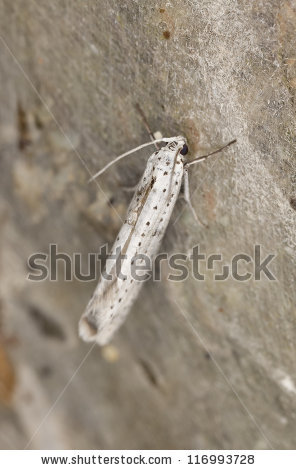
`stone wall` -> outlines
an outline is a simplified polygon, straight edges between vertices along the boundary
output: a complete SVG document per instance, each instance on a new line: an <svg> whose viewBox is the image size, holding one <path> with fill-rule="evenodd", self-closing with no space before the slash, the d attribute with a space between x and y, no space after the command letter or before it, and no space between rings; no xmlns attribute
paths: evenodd
<svg viewBox="0 0 296 470"><path fill-rule="evenodd" d="M296 186L295 169L296 9L294 1L171 0L163 2L83 0L71 1L1 0L0 68L1 232L0 263L1 329L0 358L1 448L116 448L126 449L241 448L296 448L296 385L295 228ZM152 128L168 136L183 134L189 139L190 157L212 150L235 137L238 142L223 155L191 168L190 177L193 205L208 228L198 227L182 200L177 204L162 247L165 251L188 253L197 243L205 254L220 253L228 264L236 253L254 254L254 245L261 245L262 255L276 254L271 266L276 279L241 282L231 278L216 283L210 270L205 271L205 281L196 281L192 276L182 283L163 282L146 284L129 317L110 346L103 349L82 343L77 336L77 323L96 283L65 282L61 262L58 282L28 282L27 257L34 252L48 252L51 242L70 255L82 252L85 267L88 253L96 253L101 245L113 242L131 196L123 187L136 185L151 150L140 152L109 170L96 184L87 184L89 176L121 152L147 141L147 133L134 105L140 103Z"/></svg>

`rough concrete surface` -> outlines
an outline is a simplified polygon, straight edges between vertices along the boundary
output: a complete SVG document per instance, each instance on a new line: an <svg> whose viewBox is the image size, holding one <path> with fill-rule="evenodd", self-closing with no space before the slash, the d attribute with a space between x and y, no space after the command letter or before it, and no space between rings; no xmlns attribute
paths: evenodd
<svg viewBox="0 0 296 470"><path fill-rule="evenodd" d="M177 449L211 448L288 449L296 448L296 376L295 355L296 331L295 278L296 165L295 160L296 2L271 0L246 2L226 0L117 1L0 0L0 67L1 235L0 264L1 328L0 359L0 447L4 449L28 448ZM161 130L164 135L185 134L192 156L212 150L235 137L238 143L222 155L190 169L193 205L209 228L198 227L181 199L176 206L162 249L187 253L198 243L205 254L221 253L227 264L237 252L252 255L255 245L261 245L264 256L271 253L277 255L270 265L277 280L239 281L231 279L214 283L212 271L205 271L205 281L196 281L192 276L182 283L147 283L130 316L109 347L101 349L82 343L77 336L77 322L97 282L64 281L61 262L58 282L28 282L27 257L35 252L48 252L50 242L70 255L82 252L85 267L88 253L96 253L102 244L113 241L131 197L123 187L136 185L150 151L142 151L112 168L96 183L86 184L90 175L122 152L147 141L147 134L134 105L139 102L153 130Z"/></svg>

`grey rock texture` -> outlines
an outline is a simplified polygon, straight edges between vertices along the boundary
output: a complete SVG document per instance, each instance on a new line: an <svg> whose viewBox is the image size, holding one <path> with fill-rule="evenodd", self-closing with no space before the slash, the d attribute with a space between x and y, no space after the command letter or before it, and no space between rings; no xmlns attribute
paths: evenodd
<svg viewBox="0 0 296 470"><path fill-rule="evenodd" d="M75 2L0 0L0 69L1 233L0 262L1 330L0 357L0 448L85 448L122 449L267 448L296 449L296 393L295 220L296 182L295 171L296 9L294 1L173 0L164 2L81 0ZM48 252L50 243L57 243L59 251L82 254L86 269L87 253L96 253L102 244L113 241L131 197L122 187L135 185L144 168L149 151L142 151L109 170L97 183L87 184L89 173L94 173L113 157L148 140L146 132L134 105L139 102L153 130L161 130L164 135L185 134L192 154L207 152L236 137L238 143L223 155L192 168L190 176L193 205L209 228L198 227L181 200L177 205L163 245L164 251L188 253L197 243L205 254L220 253L228 264L236 253L253 254L255 245L261 245L264 256L270 253L277 255L271 265L277 281L261 280L213 282L213 272L205 269L205 281L196 281L192 276L182 283L147 283L130 316L109 347L102 349L81 343L77 336L77 324L96 282L63 281L64 265L59 263L59 281L28 282L27 258L34 252Z"/></svg>

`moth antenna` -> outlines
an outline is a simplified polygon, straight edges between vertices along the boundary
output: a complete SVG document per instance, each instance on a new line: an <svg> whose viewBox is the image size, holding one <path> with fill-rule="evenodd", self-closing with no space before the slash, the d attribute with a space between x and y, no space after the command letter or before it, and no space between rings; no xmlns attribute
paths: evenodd
<svg viewBox="0 0 296 470"><path fill-rule="evenodd" d="M151 141L155 141L155 137L149 125L145 115L142 109L138 103L136 103L135 106L137 111L140 115L144 125L151 139ZM154 143L155 146L158 151L159 149L159 145L156 143Z"/></svg>
<svg viewBox="0 0 296 470"><path fill-rule="evenodd" d="M102 174L111 166L120 160L133 153L146 147L154 144L157 143L165 142L166 143L173 142L175 138L171 137L172 138L163 138L154 140L150 142L145 143L139 146L120 155L106 165L94 175L90 178L88 182L90 182Z"/></svg>
<svg viewBox="0 0 296 470"><path fill-rule="evenodd" d="M202 161L211 156L220 152L224 149L233 144L238 140L234 139L225 145L214 151L206 155L203 155L196 158L186 163L185 163L184 167L188 167L196 163L198 163Z"/></svg>

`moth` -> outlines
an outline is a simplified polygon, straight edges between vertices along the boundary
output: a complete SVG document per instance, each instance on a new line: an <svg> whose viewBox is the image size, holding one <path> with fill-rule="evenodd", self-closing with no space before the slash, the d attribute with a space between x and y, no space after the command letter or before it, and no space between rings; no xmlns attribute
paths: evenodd
<svg viewBox="0 0 296 470"><path fill-rule="evenodd" d="M111 251L112 258L107 259L105 268L93 295L88 304L79 324L79 333L81 338L86 341L95 341L100 345L107 344L126 318L144 282L136 279L132 272L133 263L137 260L137 265L141 266L141 255L147 256L151 259L157 253L169 222L174 207L180 192L182 182L184 186L184 197L191 209L196 220L198 220L190 200L188 173L188 168L192 165L200 162L222 150L236 141L230 142L219 149L207 155L200 156L187 162L185 157L188 152L186 137L180 136L174 137L158 139L143 145L121 155L107 165L92 178L93 179L100 175L115 162L135 151L153 143L165 142L165 146L155 151L149 158L143 175L136 189L127 211L126 219L121 228ZM121 255L121 264L120 275L118 274L117 263L119 255Z"/></svg>

